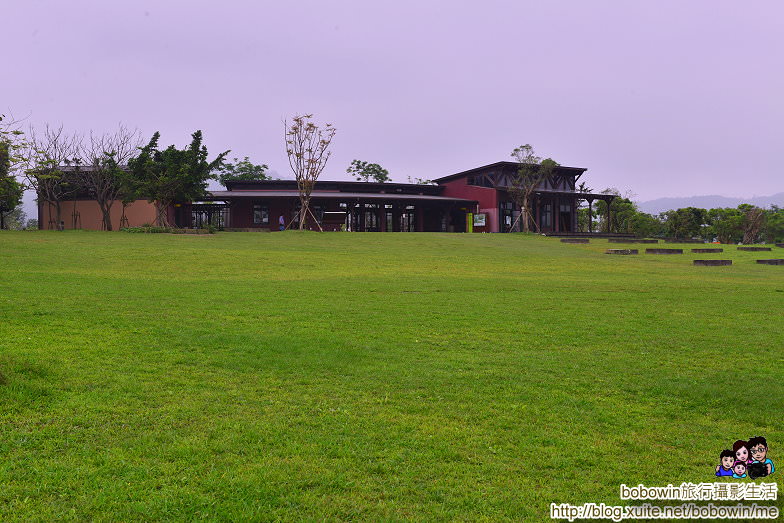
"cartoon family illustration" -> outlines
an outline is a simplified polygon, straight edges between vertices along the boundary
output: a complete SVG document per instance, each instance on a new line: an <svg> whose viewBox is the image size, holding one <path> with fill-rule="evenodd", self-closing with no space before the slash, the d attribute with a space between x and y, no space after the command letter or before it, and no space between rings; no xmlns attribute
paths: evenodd
<svg viewBox="0 0 784 523"><path fill-rule="evenodd" d="M768 447L766 439L761 436L754 436L747 441L739 440L734 443L732 450L726 449L720 452L720 462L716 468L715 475L719 477L728 476L738 479L749 478L754 479L771 475L776 471L772 460L767 457Z"/></svg>

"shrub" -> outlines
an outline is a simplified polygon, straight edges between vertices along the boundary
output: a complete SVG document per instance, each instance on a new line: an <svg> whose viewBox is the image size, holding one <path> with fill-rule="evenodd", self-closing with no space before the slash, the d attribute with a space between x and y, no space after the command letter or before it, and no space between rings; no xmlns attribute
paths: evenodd
<svg viewBox="0 0 784 523"><path fill-rule="evenodd" d="M133 233L167 233L172 232L172 229L166 227L144 226L138 227L131 227L121 228L120 230L124 232Z"/></svg>

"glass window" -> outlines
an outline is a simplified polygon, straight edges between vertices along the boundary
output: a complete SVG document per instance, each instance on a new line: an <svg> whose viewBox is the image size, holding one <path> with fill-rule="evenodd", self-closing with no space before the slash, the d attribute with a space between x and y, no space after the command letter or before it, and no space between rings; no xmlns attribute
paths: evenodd
<svg viewBox="0 0 784 523"><path fill-rule="evenodd" d="M416 232L416 215L415 206L407 205L404 210L400 213L400 231L405 232Z"/></svg>
<svg viewBox="0 0 784 523"><path fill-rule="evenodd" d="M467 185L471 185L490 188L494 187L493 181L490 177L493 173L489 173L486 175L481 175L471 176L467 177L466 181Z"/></svg>
<svg viewBox="0 0 784 523"><path fill-rule="evenodd" d="M253 223L257 225L269 224L269 209L266 205L258 204L253 204Z"/></svg>
<svg viewBox="0 0 784 523"><path fill-rule="evenodd" d="M552 203L547 203L542 206L541 223L542 227L551 227L552 223Z"/></svg>
<svg viewBox="0 0 784 523"><path fill-rule="evenodd" d="M313 205L312 208L313 213L319 223L323 223L325 208L323 205Z"/></svg>

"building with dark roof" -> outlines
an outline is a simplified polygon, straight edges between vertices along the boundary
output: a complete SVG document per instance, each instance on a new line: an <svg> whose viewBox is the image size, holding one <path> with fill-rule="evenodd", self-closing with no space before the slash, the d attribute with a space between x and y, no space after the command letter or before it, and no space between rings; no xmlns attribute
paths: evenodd
<svg viewBox="0 0 784 523"><path fill-rule="evenodd" d="M486 232L507 232L520 230L520 208L511 190L520 165L515 162L502 161L439 178L434 181L443 188L442 195L477 200L477 215L484 216ZM578 204L581 200L589 202L589 212L592 212L592 202L596 200L611 201L616 195L581 192L577 188L577 182L587 169L575 167L557 166L553 177L545 181L535 190L531 204L533 220L532 228L534 232L549 233L568 233L577 231L577 214Z"/></svg>
<svg viewBox="0 0 784 523"><path fill-rule="evenodd" d="M520 230L520 209L511 193L518 166L515 162L498 162L436 179L433 184L387 183L344 181L317 181L311 195L310 207L312 214L307 217L306 229L333 231L343 230L369 232L511 232ZM282 221L285 228L298 228L300 200L296 182L292 180L266 180L262 181L229 181L225 190L210 191L203 201L175 203L168 211L169 221L179 228L204 228L209 224L222 229L249 230L278 230ZM569 233L577 230L577 201L612 200L613 195L583 193L576 190L576 182L587 169L571 167L558 167L554 176L535 191L532 207L533 231L547 233ZM73 209L71 219L62 225L66 228L101 229L100 213L95 213L95 203L84 192L65 209ZM148 223L155 214L152 204L139 199L126 209L134 209L133 217L119 215L115 222L127 226L143 225L134 222L144 218ZM39 222L43 228L54 228L49 205L39 203ZM120 212L122 206L118 204L113 211Z"/></svg>

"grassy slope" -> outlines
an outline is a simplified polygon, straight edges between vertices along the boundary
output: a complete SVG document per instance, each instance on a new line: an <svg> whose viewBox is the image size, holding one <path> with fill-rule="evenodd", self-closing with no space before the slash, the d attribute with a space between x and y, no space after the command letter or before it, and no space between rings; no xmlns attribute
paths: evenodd
<svg viewBox="0 0 784 523"><path fill-rule="evenodd" d="M719 451L738 438L767 435L774 463L784 465L782 326L784 322L784 267L756 265L754 259L772 254L728 251L733 267L691 267L692 256L604 256L605 241L579 247L544 238L513 235L367 234L221 234L207 237L77 232L0 233L0 368L6 383L0 386L0 518L270 518L547 518L549 502L619 502L617 485L711 481Z"/></svg>

